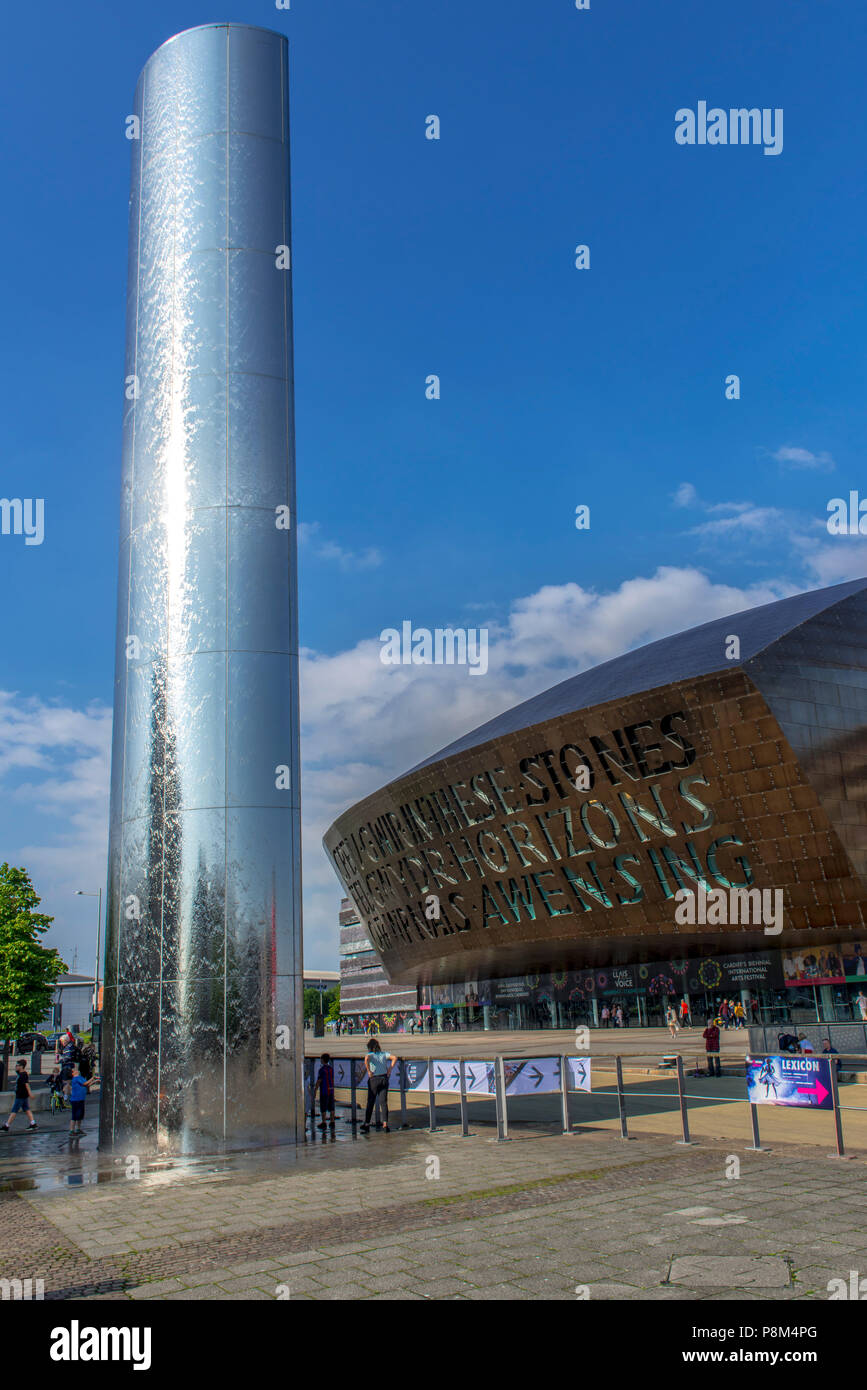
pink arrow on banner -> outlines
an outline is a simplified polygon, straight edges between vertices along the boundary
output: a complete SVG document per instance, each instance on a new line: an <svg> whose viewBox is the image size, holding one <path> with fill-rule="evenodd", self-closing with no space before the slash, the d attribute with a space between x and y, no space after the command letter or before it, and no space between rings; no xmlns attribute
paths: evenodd
<svg viewBox="0 0 867 1390"><path fill-rule="evenodd" d="M831 1094L818 1079L810 1086L797 1086L798 1093L813 1094L817 1096L817 1104L821 1105L825 1097Z"/></svg>

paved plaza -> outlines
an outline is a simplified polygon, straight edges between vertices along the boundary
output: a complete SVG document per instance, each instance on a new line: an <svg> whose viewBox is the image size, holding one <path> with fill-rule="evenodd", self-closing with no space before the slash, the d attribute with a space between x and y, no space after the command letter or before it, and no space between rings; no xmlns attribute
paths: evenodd
<svg viewBox="0 0 867 1390"><path fill-rule="evenodd" d="M615 1098L605 1091L571 1098L569 1136L557 1134L558 1097L520 1102L510 1109L510 1141L500 1144L481 1101L470 1108L471 1138L461 1138L456 1104L437 1107L438 1132L427 1132L427 1112L411 1106L408 1130L353 1136L344 1105L335 1128L295 1149L182 1160L97 1155L95 1126L72 1148L62 1129L45 1124L37 1135L6 1136L0 1151L0 1278L43 1278L46 1299L183 1300L293 1299L644 1300L828 1300L828 1281L867 1271L867 1229L862 1218L867 1170L867 1134L856 1111L845 1118L853 1157L835 1158L826 1116L762 1111L762 1140L770 1150L753 1153L742 1076L690 1080L692 1147L679 1144L679 1112L658 1096L663 1084L640 1071L627 1083L631 1140L620 1139Z"/></svg>

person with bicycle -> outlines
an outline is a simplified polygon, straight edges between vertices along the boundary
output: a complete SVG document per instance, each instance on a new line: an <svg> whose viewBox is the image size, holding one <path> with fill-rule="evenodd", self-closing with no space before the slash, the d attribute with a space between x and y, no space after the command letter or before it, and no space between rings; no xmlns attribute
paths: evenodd
<svg viewBox="0 0 867 1390"><path fill-rule="evenodd" d="M51 1113L67 1108L64 1096L64 1084L59 1066L55 1066L47 1082L47 1087L50 1094L50 1109Z"/></svg>

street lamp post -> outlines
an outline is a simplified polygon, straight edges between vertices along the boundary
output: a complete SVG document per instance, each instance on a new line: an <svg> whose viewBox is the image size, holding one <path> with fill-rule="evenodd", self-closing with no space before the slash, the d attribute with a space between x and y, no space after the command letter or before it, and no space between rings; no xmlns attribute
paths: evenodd
<svg viewBox="0 0 867 1390"><path fill-rule="evenodd" d="M99 975L101 934L101 902L102 894L100 889L96 894L79 890L75 891L77 896L98 896L98 914L94 979L94 988L92 1002L92 1029L93 1027L93 1018L97 1011L98 1007Z"/></svg>

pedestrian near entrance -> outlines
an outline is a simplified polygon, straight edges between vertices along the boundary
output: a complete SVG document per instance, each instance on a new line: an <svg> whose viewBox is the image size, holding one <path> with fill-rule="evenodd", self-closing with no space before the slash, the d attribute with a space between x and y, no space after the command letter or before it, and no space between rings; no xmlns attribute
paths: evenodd
<svg viewBox="0 0 867 1390"><path fill-rule="evenodd" d="M684 996L680 1005L680 1024L681 1028L691 1028L691 1020L688 999Z"/></svg>
<svg viewBox="0 0 867 1390"><path fill-rule="evenodd" d="M624 1015L622 1006L618 1005L615 1012L615 1020L617 1028L622 1028L624 1025Z"/></svg>
<svg viewBox="0 0 867 1390"><path fill-rule="evenodd" d="M378 1039L372 1037L368 1043L368 1051L364 1061L368 1077L368 1093L364 1123L359 1127L363 1133L369 1132L371 1117L378 1097L382 1111L382 1127L386 1133L390 1132L388 1121L388 1085L389 1073L396 1061L396 1056L384 1052ZM377 1120L377 1129L381 1125Z"/></svg>
<svg viewBox="0 0 867 1390"><path fill-rule="evenodd" d="M26 1068L26 1063L20 1059L16 1064L16 1086L12 1109L8 1119L0 1128L5 1131L9 1131L14 1117L19 1111L23 1111L29 1122L29 1130L35 1130L37 1126L32 1114L31 1105L32 1092L29 1083L29 1078Z"/></svg>
<svg viewBox="0 0 867 1390"><path fill-rule="evenodd" d="M859 990L854 1002L858 1009L861 1022L867 1022L867 996L864 995L863 991Z"/></svg>
<svg viewBox="0 0 867 1390"><path fill-rule="evenodd" d="M679 1031L676 1015L673 1008L670 1004L666 1011L666 1021L670 1035L674 1040L678 1035Z"/></svg>
<svg viewBox="0 0 867 1390"><path fill-rule="evenodd" d="M602 1028L608 1028L610 1019L610 1010L608 1005L604 1003L601 1013Z"/></svg>
<svg viewBox="0 0 867 1390"><path fill-rule="evenodd" d="M709 1017L703 1036L705 1042L708 1064L708 1076L721 1076L720 1059L720 1031L715 1021Z"/></svg>

